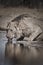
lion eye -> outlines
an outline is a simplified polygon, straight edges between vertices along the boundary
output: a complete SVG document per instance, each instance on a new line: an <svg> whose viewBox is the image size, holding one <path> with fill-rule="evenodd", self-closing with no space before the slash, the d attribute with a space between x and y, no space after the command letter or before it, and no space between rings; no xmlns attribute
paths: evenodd
<svg viewBox="0 0 43 65"><path fill-rule="evenodd" d="M16 29L16 26L15 27Z"/></svg>
<svg viewBox="0 0 43 65"><path fill-rule="evenodd" d="M14 31L12 29L9 31Z"/></svg>

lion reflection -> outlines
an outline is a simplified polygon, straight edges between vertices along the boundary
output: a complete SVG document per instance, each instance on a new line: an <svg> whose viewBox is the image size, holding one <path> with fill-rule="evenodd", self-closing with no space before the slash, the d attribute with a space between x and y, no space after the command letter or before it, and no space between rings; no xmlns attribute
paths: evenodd
<svg viewBox="0 0 43 65"><path fill-rule="evenodd" d="M31 48L27 47L23 47L25 46L21 44L14 44L11 42L7 42L6 44L5 53L5 57L11 60L12 60L17 63L24 63L25 64L32 60L36 60L38 57L38 53L39 55L38 50L38 49L34 47L29 47Z"/></svg>

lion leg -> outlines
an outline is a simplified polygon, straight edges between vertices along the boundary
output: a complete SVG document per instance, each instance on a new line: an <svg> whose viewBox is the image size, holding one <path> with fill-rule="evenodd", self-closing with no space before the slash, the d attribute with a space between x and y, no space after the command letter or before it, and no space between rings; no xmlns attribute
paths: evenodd
<svg viewBox="0 0 43 65"><path fill-rule="evenodd" d="M36 40L39 41L43 41L43 32L42 34L40 34L39 38L38 36Z"/></svg>
<svg viewBox="0 0 43 65"><path fill-rule="evenodd" d="M33 32L32 32L30 36L28 38L24 38L24 40L33 41L34 41L38 38L37 37L41 35L42 31L40 28L38 28Z"/></svg>

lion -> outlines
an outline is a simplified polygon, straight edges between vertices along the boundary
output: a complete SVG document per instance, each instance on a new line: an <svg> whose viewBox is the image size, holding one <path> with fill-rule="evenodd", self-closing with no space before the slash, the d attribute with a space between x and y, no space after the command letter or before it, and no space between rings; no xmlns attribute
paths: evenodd
<svg viewBox="0 0 43 65"><path fill-rule="evenodd" d="M35 19L33 18L28 14L22 14L18 16L12 20L10 20L12 21L8 23L7 28L8 28L6 36L8 37L6 38L14 39L12 38L16 38L17 42L19 40L26 40L31 41L35 41L37 37L41 35L42 31L41 27L35 23ZM36 19L36 21L37 21L37 20Z"/></svg>

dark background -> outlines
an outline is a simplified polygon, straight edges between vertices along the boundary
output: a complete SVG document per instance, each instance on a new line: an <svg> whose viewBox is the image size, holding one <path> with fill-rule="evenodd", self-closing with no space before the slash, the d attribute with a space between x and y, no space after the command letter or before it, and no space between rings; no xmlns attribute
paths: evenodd
<svg viewBox="0 0 43 65"><path fill-rule="evenodd" d="M6 7L10 6L14 6L12 7L17 6L15 7L19 6L23 6L31 8L43 8L43 0L0 0L0 4L6 6Z"/></svg>

